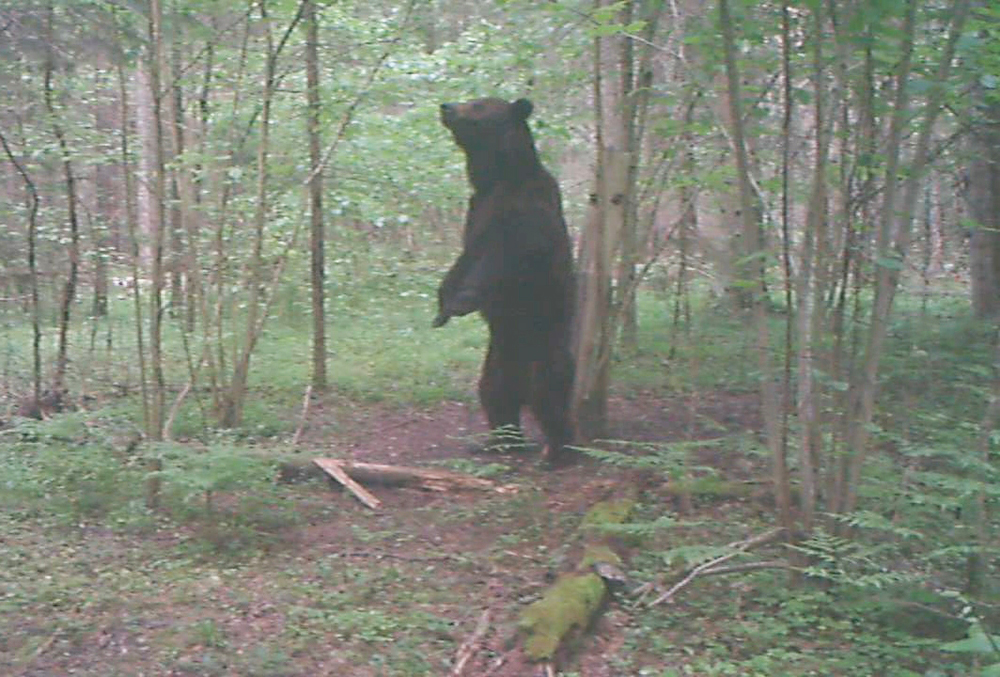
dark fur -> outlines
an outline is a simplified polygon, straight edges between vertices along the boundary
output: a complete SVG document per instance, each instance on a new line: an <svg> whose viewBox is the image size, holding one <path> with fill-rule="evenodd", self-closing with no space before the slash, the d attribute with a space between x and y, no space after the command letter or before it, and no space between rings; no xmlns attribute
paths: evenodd
<svg viewBox="0 0 1000 677"><path fill-rule="evenodd" d="M490 343L479 386L481 401L492 429L519 427L521 407L528 405L546 436L545 459L554 462L573 437L569 416L569 402L573 379L573 363L570 347L573 306L573 279L571 247L562 211L560 191L554 177L540 164L527 121L533 106L526 98L511 103L498 99L480 99L466 103L441 105L442 121L466 155L468 176L473 188L465 224L463 250L439 288L439 312L433 326L442 326L453 316L461 316L479 310L484 317L490 330Z"/></svg>

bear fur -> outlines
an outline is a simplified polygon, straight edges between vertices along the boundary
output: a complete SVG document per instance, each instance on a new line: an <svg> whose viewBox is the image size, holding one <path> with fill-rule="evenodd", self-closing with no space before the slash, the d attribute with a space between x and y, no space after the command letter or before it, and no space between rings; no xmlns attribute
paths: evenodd
<svg viewBox="0 0 1000 677"><path fill-rule="evenodd" d="M441 105L441 119L465 154L468 177L472 188L463 235L463 249L439 287L439 311L433 325L440 328L452 317L479 311L488 325L490 340L479 384L479 395L492 431L520 431L520 410L527 405L546 436L543 459L554 464L574 438L569 411L574 367L571 344L574 297L574 280L571 245L563 214L559 187L552 175L540 163L527 120L534 106L527 98L511 102L490 98Z"/></svg>

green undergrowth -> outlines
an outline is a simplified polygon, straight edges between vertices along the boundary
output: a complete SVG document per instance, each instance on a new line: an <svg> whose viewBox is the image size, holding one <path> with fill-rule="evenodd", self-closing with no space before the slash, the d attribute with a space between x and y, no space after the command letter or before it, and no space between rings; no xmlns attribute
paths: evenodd
<svg viewBox="0 0 1000 677"><path fill-rule="evenodd" d="M87 385L87 408L38 421L15 419L0 430L0 537L9 566L0 574L0 672L15 674L46 662L50 648L83 661L101 643L131 637L121 674L137 674L153 664L180 674L304 675L319 674L402 675L444 674L457 642L471 631L469 605L489 571L518 594L512 607L532 602L545 575L562 571L572 559L580 515L560 493L558 471L533 487L511 458L451 460L444 466L497 480L527 482L518 494L459 500L425 509L368 514L348 498L340 502L322 482L286 486L275 482L276 465L296 427L309 371L308 299L304 288L285 286L252 363L251 391L242 425L227 431L216 426L204 388L189 394L173 426L175 443L134 444L141 418L127 304L113 303L111 353L98 332L92 354L86 341L73 342L74 363L87 364L72 385ZM772 569L695 580L671 603L649 609L617 597L609 609L625 643L608 660L614 675L968 675L1000 661L990 649L995 626L996 572L994 551L981 598L963 593L964 572L976 533L976 508L982 497L993 510L999 498L996 463L976 452L991 379L990 335L955 301L941 298L924 309L904 296L889 331L870 455L864 469L859 511L838 521L822 515L823 527L799 546L799 578ZM480 319L459 317L440 330L430 329L439 266L374 260L334 266L329 285L330 407L323 415L336 422L335 405L424 408L452 399L472 400L486 338ZM748 468L767 479L768 457L759 437L738 416L729 421L700 420L697 440L676 429L673 441L603 443L585 451L601 462L593 481L605 472L637 473L652 482L632 521L609 534L632 549L626 565L631 584L674 582L693 567L729 553L726 544L772 527L773 507L733 471ZM758 377L752 339L743 318L704 296L692 297L692 323L674 330L671 297L649 288L640 295L639 348L615 356L614 392L636 400L651 391L675 403L692 394L754 391ZM10 373L26 374L26 329L18 324L0 338ZM166 334L171 393L177 393L186 376L183 346L174 323ZM785 316L774 311L770 318L777 359ZM254 635L246 618L274 631ZM833 393L839 388L820 372L817 379ZM317 528L338 529L305 543ZM92 665L77 674L112 674ZM790 555L780 545L765 557ZM451 544L452 533L474 540Z"/></svg>

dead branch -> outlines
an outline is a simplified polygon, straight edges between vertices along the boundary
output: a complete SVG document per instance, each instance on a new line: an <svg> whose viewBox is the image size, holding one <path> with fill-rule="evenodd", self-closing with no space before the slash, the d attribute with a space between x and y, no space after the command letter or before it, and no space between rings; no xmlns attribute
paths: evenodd
<svg viewBox="0 0 1000 677"><path fill-rule="evenodd" d="M330 459L316 459L315 464L321 467L320 461L336 464L353 479L358 482L394 486L415 486L422 489L434 491L469 490L490 491L500 493L515 493L518 487L511 485L499 485L492 481L470 475L444 470L359 462L353 462ZM287 474L294 475L290 467Z"/></svg>
<svg viewBox="0 0 1000 677"><path fill-rule="evenodd" d="M476 654L479 644L489 628L490 613L490 609L486 609L482 612L473 632L462 644L457 652L454 667L451 673L451 677L461 677L462 673L467 662Z"/></svg>
<svg viewBox="0 0 1000 677"><path fill-rule="evenodd" d="M790 562L783 560L772 560L768 561L752 562L732 565L715 567L702 571L701 576L719 575L775 568L780 569L786 569L791 567Z"/></svg>
<svg viewBox="0 0 1000 677"><path fill-rule="evenodd" d="M338 462L331 459L315 459L313 462L352 493L359 500L371 509L377 509L381 507L381 501L350 477L344 469Z"/></svg>
<svg viewBox="0 0 1000 677"><path fill-rule="evenodd" d="M786 529L779 527L744 540L731 543L727 546L733 550L726 554L703 563L695 567L680 581L672 586L664 593L648 604L651 607L670 600L676 593L700 575L707 575L707 571L716 570L715 573L726 573L725 569L737 570L734 566L728 567L720 567L723 563L754 548L761 546L779 539L784 535Z"/></svg>
<svg viewBox="0 0 1000 677"><path fill-rule="evenodd" d="M168 442L172 441L172 427L181 405L192 388L193 381L189 380L184 386L172 405L167 418L163 426L163 440Z"/></svg>
<svg viewBox="0 0 1000 677"><path fill-rule="evenodd" d="M303 400L302 409L299 424L292 438L291 445L293 448L297 447L306 422L310 406L313 386L311 384L307 386Z"/></svg>

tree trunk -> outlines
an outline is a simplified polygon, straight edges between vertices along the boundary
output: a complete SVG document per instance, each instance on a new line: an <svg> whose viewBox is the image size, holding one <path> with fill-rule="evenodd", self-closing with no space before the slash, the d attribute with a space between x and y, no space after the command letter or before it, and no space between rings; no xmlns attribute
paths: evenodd
<svg viewBox="0 0 1000 677"><path fill-rule="evenodd" d="M140 249L137 231L137 220L136 197L133 192L132 169L130 162L129 138L130 132L128 122L130 118L128 100L128 84L124 63L117 64L120 105L120 160L124 191L123 199L125 223L129 241L129 260L131 268L133 308L136 336L137 354L142 405L143 428L149 436L150 428L150 398L149 398L142 314L142 303L139 280L140 274ZM137 121L141 118L136 114Z"/></svg>
<svg viewBox="0 0 1000 677"><path fill-rule="evenodd" d="M39 307L36 252L37 216L39 205L39 198L36 186L23 166L17 159L0 129L0 142L8 158L20 176L24 184L28 199L27 262L28 266L31 303L32 327L32 401L37 404L41 397L41 329L39 313Z"/></svg>
<svg viewBox="0 0 1000 677"><path fill-rule="evenodd" d="M759 210L755 208L755 197L752 185L741 108L741 92L734 33L728 0L720 0L719 7L720 26L722 30L729 113L733 125L731 131L740 201L741 232L749 263L743 272L744 280L742 285L750 296L753 323L756 335L756 345L761 383L762 412L765 426L766 442L774 460L782 457L782 442L780 426L780 398L770 359L770 344L765 303L765 290L763 274L764 244L762 240Z"/></svg>
<svg viewBox="0 0 1000 677"><path fill-rule="evenodd" d="M323 183L321 149L320 119L321 107L319 90L318 21L315 0L307 0L304 17L306 24L306 51L308 130L310 165L309 194L310 198L310 214L311 290L313 333L312 360L312 384L314 390L321 392L327 389L325 323L325 282L324 247L325 243L322 199Z"/></svg>
<svg viewBox="0 0 1000 677"><path fill-rule="evenodd" d="M628 158L621 145L622 138L621 115L615 105L606 105L602 70L605 39L598 35L594 40L594 94L596 137L595 187L579 247L578 266L578 299L576 307L575 356L576 366L571 410L580 436L585 439L603 435L607 425L607 403L613 334L611 311L611 260L613 243L620 234L624 215L624 196L628 167ZM619 144L606 142L608 131ZM595 0L595 7L600 8L603 0Z"/></svg>
<svg viewBox="0 0 1000 677"><path fill-rule="evenodd" d="M151 15L149 27L151 51L149 58L149 81L152 103L151 130L152 160L153 212L151 225L154 229L151 237L150 268L151 285L150 294L150 357L153 382L148 435L154 440L162 440L165 408L165 385L162 352L162 291L164 284L163 260L165 240L166 214L166 178L165 173L161 79L163 61L162 8L159 0L151 0ZM150 502L155 507L155 499Z"/></svg>
<svg viewBox="0 0 1000 677"><path fill-rule="evenodd" d="M77 211L77 201L76 180L73 170L70 153L66 137L58 120L53 100L52 81L54 67L52 50L53 46L53 22L54 8L50 1L47 14L48 50L45 61L44 84L44 99L52 130L58 141L67 197L69 229L68 272L64 283L59 316L58 341L55 371L52 384L52 397L61 398L65 388L65 379L68 362L68 337L72 306L75 296L79 266L79 229Z"/></svg>
<svg viewBox="0 0 1000 677"><path fill-rule="evenodd" d="M903 58L897 73L896 93L886 153L888 157L883 202L878 228L876 247L876 289L864 354L864 362L850 386L850 406L845 448L849 455L847 473L839 506L844 513L854 512L857 502L857 493L873 420L878 369L894 298L909 246L913 215L923 173L929 159L930 138L934 123L941 109L944 88L932 88L923 109L912 161L902 185L904 194L899 202L896 197L900 154L904 127L911 124L909 116L909 79L912 61L916 12L916 0L909 0L903 26ZM952 17L948 35L933 82L947 82L956 44L969 9L969 0L957 0L945 16Z"/></svg>
<svg viewBox="0 0 1000 677"><path fill-rule="evenodd" d="M970 237L970 256L972 307L975 316L982 319L1000 317L1000 105L993 104L984 108L984 117L979 122L970 138L972 147L968 153L969 163L967 170L968 180L966 199L970 215L976 223Z"/></svg>
<svg viewBox="0 0 1000 677"><path fill-rule="evenodd" d="M781 411L781 438L772 466L775 497L780 523L789 533L793 526L791 511L791 495L787 460L789 431L788 423L791 407L791 383L793 340L793 312L790 219L789 207L790 203L791 135L794 100L792 96L791 41L790 13L788 2L784 1L781 6L782 26L782 69L783 91L782 95L783 115L782 128L781 205L782 255L786 311L784 365L782 386L783 392Z"/></svg>

